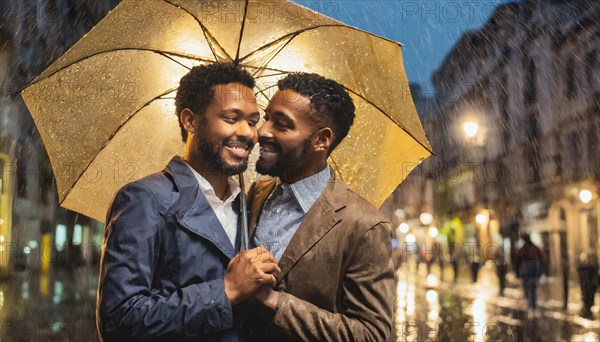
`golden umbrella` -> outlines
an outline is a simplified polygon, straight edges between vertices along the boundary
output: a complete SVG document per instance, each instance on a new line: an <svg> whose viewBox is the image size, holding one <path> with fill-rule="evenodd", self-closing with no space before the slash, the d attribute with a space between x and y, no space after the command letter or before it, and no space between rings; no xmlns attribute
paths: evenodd
<svg viewBox="0 0 600 342"><path fill-rule="evenodd" d="M32 114L47 150L56 178L60 204L65 207L103 222L109 204L116 191L126 183L162 169L173 155L182 153L183 148L173 99L180 79L192 66L217 61L234 61L249 70L256 77L259 106L264 108L278 79L290 72L302 71L315 72L342 83L352 96L357 108L357 118L348 136L331 156L330 163L337 174L356 191L378 207L414 167L432 153L409 93L399 44L356 29L296 4L286 1L124 0L86 35L21 92Z"/></svg>

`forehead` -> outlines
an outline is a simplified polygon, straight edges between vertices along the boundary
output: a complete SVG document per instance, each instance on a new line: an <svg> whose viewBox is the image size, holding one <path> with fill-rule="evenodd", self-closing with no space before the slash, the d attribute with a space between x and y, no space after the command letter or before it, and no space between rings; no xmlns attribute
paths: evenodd
<svg viewBox="0 0 600 342"><path fill-rule="evenodd" d="M245 85L238 83L230 83L226 84L220 84L213 86L214 94L212 100L213 103L218 104L224 106L233 104L238 103L247 103L256 104L256 98L253 90Z"/></svg>
<svg viewBox="0 0 600 342"><path fill-rule="evenodd" d="M267 106L267 111L271 114L275 114L276 112L280 112L297 119L308 119L312 108L310 101L308 98L290 89L277 91Z"/></svg>

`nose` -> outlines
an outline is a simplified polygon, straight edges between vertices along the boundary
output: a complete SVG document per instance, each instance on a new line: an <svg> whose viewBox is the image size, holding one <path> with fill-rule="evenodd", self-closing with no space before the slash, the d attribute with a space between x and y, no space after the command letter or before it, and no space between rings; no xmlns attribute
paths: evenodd
<svg viewBox="0 0 600 342"><path fill-rule="evenodd" d="M256 127L251 126L248 122L244 120L240 120L239 124L237 125L236 134L238 137L242 137L248 140L256 141L257 137L257 131Z"/></svg>
<svg viewBox="0 0 600 342"><path fill-rule="evenodd" d="M270 121L265 121L258 130L258 137L261 138L269 138L272 136L270 128Z"/></svg>

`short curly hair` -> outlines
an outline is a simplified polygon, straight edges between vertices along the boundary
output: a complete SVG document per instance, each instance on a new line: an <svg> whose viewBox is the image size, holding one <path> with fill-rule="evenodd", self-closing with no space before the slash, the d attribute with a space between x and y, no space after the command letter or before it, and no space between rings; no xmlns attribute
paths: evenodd
<svg viewBox="0 0 600 342"><path fill-rule="evenodd" d="M349 94L341 84L314 73L291 73L278 81L277 85L279 90L284 90L289 89L309 99L312 107L310 115L314 122L314 127L319 128L327 127L331 128L335 135L332 143L328 151L328 156L346 136L353 123L355 116L355 106Z"/></svg>
<svg viewBox="0 0 600 342"><path fill-rule="evenodd" d="M211 63L211 64L196 66L191 69L186 75L181 78L179 87L175 98L176 114L178 117L183 109L188 108L196 114L203 114L213 98L214 94L214 86L222 84L238 83L252 89L255 85L254 79L247 71L232 63ZM179 119L183 143L187 140L187 132Z"/></svg>

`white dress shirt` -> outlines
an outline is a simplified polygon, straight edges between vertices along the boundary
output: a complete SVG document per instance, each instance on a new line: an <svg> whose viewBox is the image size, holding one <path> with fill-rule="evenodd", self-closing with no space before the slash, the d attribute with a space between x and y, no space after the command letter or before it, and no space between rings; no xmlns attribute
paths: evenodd
<svg viewBox="0 0 600 342"><path fill-rule="evenodd" d="M228 183L231 195L223 202L216 194L212 185L194 169L190 165L186 163L198 181L200 189L203 193L225 231L233 247L235 245L238 223L238 214L232 207L233 202L240 192L240 186L232 179L228 177Z"/></svg>

